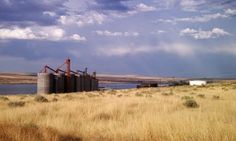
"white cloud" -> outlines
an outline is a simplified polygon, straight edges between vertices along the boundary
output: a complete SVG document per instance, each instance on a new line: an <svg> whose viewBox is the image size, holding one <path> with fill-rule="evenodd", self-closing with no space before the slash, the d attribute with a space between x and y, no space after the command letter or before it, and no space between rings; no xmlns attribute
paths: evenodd
<svg viewBox="0 0 236 141"><path fill-rule="evenodd" d="M236 56L236 45L234 42L233 44L221 45L216 46L207 48L204 46L196 46L192 44L191 44L175 42L173 43L161 43L155 46L148 46L132 45L116 46L112 45L110 46L97 48L97 52L96 50L97 55L105 56L110 57L123 57L129 55L149 54L152 53L165 53L169 54L176 55L183 58L194 57L198 54L221 54L232 55ZM190 32L192 32L191 29Z"/></svg>
<svg viewBox="0 0 236 141"><path fill-rule="evenodd" d="M201 16L192 17L188 18L176 18L175 21L178 22L207 22L215 19L222 18L227 18L228 16L224 14L216 13L214 14L208 14Z"/></svg>
<svg viewBox="0 0 236 141"><path fill-rule="evenodd" d="M181 43L160 43L159 45L155 46L141 46L135 45L118 46L102 47L97 49L96 54L100 56L115 57L123 57L129 55L149 54L152 53L164 53L169 54L176 55L183 58L195 57L195 55L200 54L221 54L232 55L236 56L236 44L232 44L225 46L217 46L209 48L205 48L205 46L195 46L191 44Z"/></svg>
<svg viewBox="0 0 236 141"><path fill-rule="evenodd" d="M159 10L157 8L153 6L149 6L145 4L141 3L140 3L136 5L133 9L126 12L120 12L114 11L110 11L108 15L109 16L117 18L123 18L137 14L147 12Z"/></svg>
<svg viewBox="0 0 236 141"><path fill-rule="evenodd" d="M219 13L207 14L199 16L191 17L180 18L168 19L160 19L157 21L161 22L166 23L176 24L178 22L190 22L194 23L199 22L206 22L217 19L221 19L228 18L232 16L236 15L236 9L228 9L223 12L225 13Z"/></svg>
<svg viewBox="0 0 236 141"><path fill-rule="evenodd" d="M153 1L156 6L157 4L158 9L170 9L174 7L176 5L177 1L175 0L155 0Z"/></svg>
<svg viewBox="0 0 236 141"><path fill-rule="evenodd" d="M68 37L63 29L56 27L52 26L54 27L33 27L21 28L17 27L7 28L0 28L0 40L16 39L25 40L49 40L53 41L66 40L73 40L80 41L84 41L87 39L84 37L82 37L77 34L73 34L72 36Z"/></svg>
<svg viewBox="0 0 236 141"><path fill-rule="evenodd" d="M220 28L213 28L213 29L209 31L205 31L200 29L197 30L189 28L185 28L187 29L182 29L184 30L180 31L180 35L183 36L185 35L193 37L195 39L205 39L216 38L222 36L230 35L231 34L227 32Z"/></svg>
<svg viewBox="0 0 236 141"><path fill-rule="evenodd" d="M80 41L86 41L87 40L86 37L81 36L77 34L73 34L73 35L69 37L70 39Z"/></svg>
<svg viewBox="0 0 236 141"><path fill-rule="evenodd" d="M137 11L144 12L154 11L157 9L155 7L146 5L142 3L141 3L137 5L136 8Z"/></svg>
<svg viewBox="0 0 236 141"><path fill-rule="evenodd" d="M134 45L118 46L106 47L102 47L97 49L97 54L100 55L104 55L109 57L116 56L120 57L128 55L134 55L146 53L153 53L155 52L173 54L177 55L181 57L186 57L194 55L194 47L189 46L184 44L178 43L169 44L163 43L158 44L160 45L154 46L142 46Z"/></svg>
<svg viewBox="0 0 236 141"><path fill-rule="evenodd" d="M64 25L70 25L75 24L81 27L83 26L95 24L101 24L106 20L107 16L101 13L99 13L95 11L91 11L84 14L76 15L68 15L60 16L59 21L58 19L59 23L60 23Z"/></svg>
<svg viewBox="0 0 236 141"><path fill-rule="evenodd" d="M178 23L174 20L176 19L171 20L173 19L158 19L158 22L165 23L175 24Z"/></svg>
<svg viewBox="0 0 236 141"><path fill-rule="evenodd" d="M159 31L155 31L151 32L151 34L158 35L166 33L166 31L162 30L157 30Z"/></svg>
<svg viewBox="0 0 236 141"><path fill-rule="evenodd" d="M64 16L60 16L59 20L58 18L59 23L63 24L64 25L68 25L76 23L76 19L75 16L70 16L62 15Z"/></svg>
<svg viewBox="0 0 236 141"><path fill-rule="evenodd" d="M64 30L59 28L54 28L56 29L50 29L48 33L48 37L52 37L56 39L60 39L64 37L65 31Z"/></svg>
<svg viewBox="0 0 236 141"><path fill-rule="evenodd" d="M236 43L229 43L227 44L217 45L210 47L207 48L203 46L199 46L197 51L200 53L214 54L218 54L222 55L223 54L228 55L232 55L236 56Z"/></svg>
<svg viewBox="0 0 236 141"><path fill-rule="evenodd" d="M37 38L35 34L34 34L30 28L25 28L23 29L16 27L12 29L2 28L0 30L0 39L35 39Z"/></svg>
<svg viewBox="0 0 236 141"><path fill-rule="evenodd" d="M188 28L185 29L180 32L181 35L188 34L193 34L197 32L197 30Z"/></svg>
<svg viewBox="0 0 236 141"><path fill-rule="evenodd" d="M205 3L207 1L203 0L181 0L180 2L180 6L181 6L183 10L188 11L196 11L199 5L201 5Z"/></svg>
<svg viewBox="0 0 236 141"><path fill-rule="evenodd" d="M111 32L107 30L103 31L97 30L96 33L97 35L108 36L122 36L123 34L124 33L118 32Z"/></svg>
<svg viewBox="0 0 236 141"><path fill-rule="evenodd" d="M223 54L227 54L236 56L236 44L232 44L230 45L224 46L215 48L207 51L210 53L214 53Z"/></svg>
<svg viewBox="0 0 236 141"><path fill-rule="evenodd" d="M56 13L51 11L44 11L43 13L44 15L48 15L52 17L56 16Z"/></svg>
<svg viewBox="0 0 236 141"><path fill-rule="evenodd" d="M236 15L236 9L227 9L226 11L225 9L225 14L232 15Z"/></svg>
<svg viewBox="0 0 236 141"><path fill-rule="evenodd" d="M10 0L3 0L4 3L8 5L12 5L11 4Z"/></svg>
<svg viewBox="0 0 236 141"><path fill-rule="evenodd" d="M95 31L97 35L106 36L127 36L125 37L132 36L137 36L140 34L137 32L112 32L107 30L103 31L98 30L96 31Z"/></svg>
<svg viewBox="0 0 236 141"><path fill-rule="evenodd" d="M97 2L93 1L84 2L83 0L81 2L76 1L75 3L77 3L80 5L78 9L78 5L75 6L68 3L66 4L69 12L68 11L67 15L63 15L59 17L58 22L63 25L77 25L81 27L89 25L98 24L102 24L106 21L114 20L112 19L115 18L122 18L134 15L140 13L144 12L148 12L157 10L155 7L147 5L143 3L140 3L132 7L132 9L125 12L123 11L110 10L106 11L104 10L100 10L94 9L96 10L90 10L97 6ZM81 5L82 3L82 7ZM72 10L71 8L72 6Z"/></svg>
<svg viewBox="0 0 236 141"><path fill-rule="evenodd" d="M164 43L160 44L161 48L159 50L164 52L167 53L173 54L177 55L181 57L188 57L193 56L195 51L196 47L192 45L189 45L181 43L174 43L166 44L168 43Z"/></svg>

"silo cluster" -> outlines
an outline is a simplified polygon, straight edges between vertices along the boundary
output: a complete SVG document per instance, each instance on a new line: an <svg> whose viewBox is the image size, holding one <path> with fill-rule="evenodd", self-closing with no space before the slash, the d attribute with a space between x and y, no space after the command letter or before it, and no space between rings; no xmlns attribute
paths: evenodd
<svg viewBox="0 0 236 141"><path fill-rule="evenodd" d="M80 74L71 74L68 76L67 74L63 73L52 73L40 72L42 73L38 73L37 88L37 93L42 94L61 93L79 92L88 91L94 91L98 90L98 80L97 80L95 75L90 75L86 73Z"/></svg>

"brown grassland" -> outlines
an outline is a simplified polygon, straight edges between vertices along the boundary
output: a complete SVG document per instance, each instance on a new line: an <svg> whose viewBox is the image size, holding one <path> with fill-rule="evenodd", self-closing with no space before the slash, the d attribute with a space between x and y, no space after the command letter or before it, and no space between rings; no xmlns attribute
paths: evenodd
<svg viewBox="0 0 236 141"><path fill-rule="evenodd" d="M43 95L49 102L37 102L34 95L0 96L0 141L97 141L177 141L236 141L236 82L226 82L222 83L213 83L203 87L196 87L184 86L160 88L151 88L120 90L110 90L94 92L88 92L65 94L61 94ZM190 104L183 104L190 101ZM191 101L198 102L192 104Z"/></svg>

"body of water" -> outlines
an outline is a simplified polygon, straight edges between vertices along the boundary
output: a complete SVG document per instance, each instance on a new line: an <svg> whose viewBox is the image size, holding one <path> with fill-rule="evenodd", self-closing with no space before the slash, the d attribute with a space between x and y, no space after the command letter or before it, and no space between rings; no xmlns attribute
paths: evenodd
<svg viewBox="0 0 236 141"><path fill-rule="evenodd" d="M37 85L35 84L0 84L0 95L7 95L24 94L36 94L37 92ZM103 83L99 84L99 88L100 87L107 89L123 89L136 88L136 85L138 84L121 83Z"/></svg>
<svg viewBox="0 0 236 141"><path fill-rule="evenodd" d="M36 84L0 84L0 95L7 95L22 94L36 94L37 90L37 88Z"/></svg>
<svg viewBox="0 0 236 141"><path fill-rule="evenodd" d="M137 86L137 84L127 83L103 83L99 84L99 88L100 87L107 89L125 89L136 88Z"/></svg>

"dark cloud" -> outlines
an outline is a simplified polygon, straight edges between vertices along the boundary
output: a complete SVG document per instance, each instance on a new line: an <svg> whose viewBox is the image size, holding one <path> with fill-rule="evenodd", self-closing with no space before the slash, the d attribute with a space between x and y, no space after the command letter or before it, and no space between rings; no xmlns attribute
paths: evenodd
<svg viewBox="0 0 236 141"><path fill-rule="evenodd" d="M55 0L52 1L46 0L2 0L0 2L0 24L7 25L12 25L16 24L17 25L27 26L27 24L31 24L46 25L50 25L55 24L57 17L65 13L65 10L63 6L63 0L59 0L55 1ZM44 13L46 11L50 11L55 13L54 17Z"/></svg>
<svg viewBox="0 0 236 141"><path fill-rule="evenodd" d="M235 4L236 2L235 0L225 0L221 2L222 5Z"/></svg>
<svg viewBox="0 0 236 141"><path fill-rule="evenodd" d="M192 3L184 3L183 8L189 11L199 11L203 10L204 11L208 10L208 11L220 9L234 8L232 9L236 8L236 0L206 0L202 1L196 0L192 0Z"/></svg>
<svg viewBox="0 0 236 141"><path fill-rule="evenodd" d="M208 5L213 6L215 6L225 8L236 8L236 1L234 0L208 0L206 4L208 7Z"/></svg>
<svg viewBox="0 0 236 141"><path fill-rule="evenodd" d="M20 40L15 40L3 45L5 44L0 44L0 56L10 56L14 58L23 58L26 60L38 60L44 58L49 58L47 57L54 58L65 58L69 56L68 53L66 53L68 43L67 42L63 42L57 43L59 42L44 41L46 42L38 41L27 41L27 42Z"/></svg>
<svg viewBox="0 0 236 141"><path fill-rule="evenodd" d="M93 8L97 9L98 10L106 10L121 11L126 11L130 10L130 7L129 7L123 3L131 0L96 0L97 6L96 4Z"/></svg>

